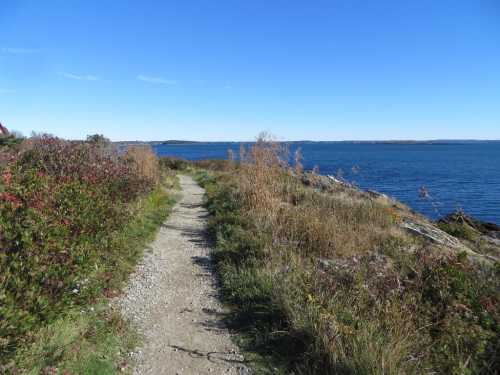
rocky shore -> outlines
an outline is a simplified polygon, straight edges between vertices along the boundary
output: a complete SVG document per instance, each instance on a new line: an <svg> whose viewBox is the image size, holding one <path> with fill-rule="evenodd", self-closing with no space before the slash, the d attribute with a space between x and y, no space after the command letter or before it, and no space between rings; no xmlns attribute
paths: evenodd
<svg viewBox="0 0 500 375"><path fill-rule="evenodd" d="M302 174L301 179L304 184L326 192L350 194L358 198L383 202L391 207L400 218L399 226L409 233L413 235L442 246L449 251L456 252L465 252L474 260L481 262L500 261L500 226L493 223L483 222L468 215L461 211L451 213L435 221L432 221L398 201L382 193L372 190L363 190L342 179L332 176L324 176L306 172Z"/></svg>

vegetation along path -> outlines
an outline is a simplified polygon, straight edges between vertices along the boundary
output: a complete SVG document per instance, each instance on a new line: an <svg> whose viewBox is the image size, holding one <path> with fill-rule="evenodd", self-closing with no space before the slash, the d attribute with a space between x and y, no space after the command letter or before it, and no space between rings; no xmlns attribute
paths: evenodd
<svg viewBox="0 0 500 375"><path fill-rule="evenodd" d="M208 245L205 236L207 213L202 204L204 191L189 176L179 176L184 197L177 203L172 214L162 227L155 241L132 277L120 304L123 314L136 326L143 338L143 345L132 354L136 363L134 374L244 374L248 373L243 356L239 354L229 332L222 322L224 314L217 295L215 278L212 271Z"/></svg>

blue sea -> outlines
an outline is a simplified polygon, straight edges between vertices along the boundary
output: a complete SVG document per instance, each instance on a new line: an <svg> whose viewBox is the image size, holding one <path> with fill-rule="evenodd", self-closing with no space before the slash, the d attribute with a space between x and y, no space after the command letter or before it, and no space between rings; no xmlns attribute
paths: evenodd
<svg viewBox="0 0 500 375"><path fill-rule="evenodd" d="M393 197L406 204L414 210L434 219L457 209L463 209L466 213L484 221L500 224L500 142L456 143L456 142L404 144L380 143L304 143L290 144L291 153L300 146L304 167L309 170L318 165L320 174L338 175L364 189L376 190ZM155 145L154 149L158 156L174 156L192 160L227 157L227 150L232 149L237 156L240 143L199 143L179 145ZM428 193L428 197L424 200L418 193L423 186Z"/></svg>

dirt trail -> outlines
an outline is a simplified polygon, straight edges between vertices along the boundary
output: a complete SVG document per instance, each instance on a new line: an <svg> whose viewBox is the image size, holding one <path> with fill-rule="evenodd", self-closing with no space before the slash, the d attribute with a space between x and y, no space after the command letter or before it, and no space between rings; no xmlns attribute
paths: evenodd
<svg viewBox="0 0 500 375"><path fill-rule="evenodd" d="M215 278L212 272L208 246L205 239L205 232L207 213L202 204L204 191L189 176L179 176L184 197L177 204L168 220L164 224L132 278L120 303L123 315L132 321L143 337L143 346L131 354L137 364L133 374L184 374L188 375L209 374L249 374L244 361L222 321L224 313L217 297Z"/></svg>

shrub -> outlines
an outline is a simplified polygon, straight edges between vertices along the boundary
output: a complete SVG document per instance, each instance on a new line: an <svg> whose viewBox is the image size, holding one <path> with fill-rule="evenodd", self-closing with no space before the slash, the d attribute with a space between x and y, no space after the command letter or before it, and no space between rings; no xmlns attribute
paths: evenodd
<svg viewBox="0 0 500 375"><path fill-rule="evenodd" d="M109 278L106 273L111 265L119 259L117 236L134 214L134 203L140 197L151 191L158 179L156 165L148 151L134 151L122 157L108 147L99 142L71 142L43 135L25 141L18 152L12 154L6 163L0 167L0 356L4 361L14 353L17 347L27 340L33 330L52 321L66 308L86 303L92 300L105 285Z"/></svg>
<svg viewBox="0 0 500 375"><path fill-rule="evenodd" d="M214 171L225 171L230 170L233 166L233 162L229 160L217 159L206 159L204 160L200 160L192 162L193 165L198 168L203 169Z"/></svg>
<svg viewBox="0 0 500 375"><path fill-rule="evenodd" d="M160 166L163 168L174 170L178 171L187 169L190 165L190 164L191 163L184 159L173 157L160 157L159 160Z"/></svg>

